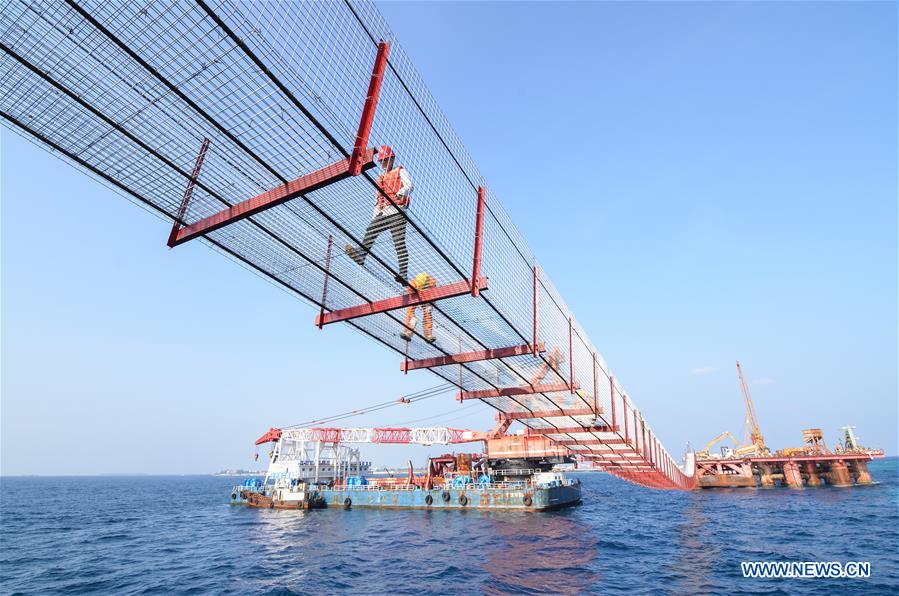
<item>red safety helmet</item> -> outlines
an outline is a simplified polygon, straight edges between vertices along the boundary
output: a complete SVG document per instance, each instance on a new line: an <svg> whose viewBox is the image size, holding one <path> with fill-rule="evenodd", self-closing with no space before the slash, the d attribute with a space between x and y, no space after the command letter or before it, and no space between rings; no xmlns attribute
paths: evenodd
<svg viewBox="0 0 899 596"><path fill-rule="evenodd" d="M377 153L377 160L380 161L387 159L391 157L395 157L395 153L391 147L387 145L382 145L379 149Z"/></svg>

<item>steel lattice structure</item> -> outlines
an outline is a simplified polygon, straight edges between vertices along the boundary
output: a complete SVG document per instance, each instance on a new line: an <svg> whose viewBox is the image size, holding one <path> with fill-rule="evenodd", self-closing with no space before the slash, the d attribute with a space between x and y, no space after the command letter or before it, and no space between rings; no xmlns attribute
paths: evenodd
<svg viewBox="0 0 899 596"><path fill-rule="evenodd" d="M459 387L459 399L479 399L498 410L500 420L521 422L532 433L543 434L622 478L657 488L690 488L693 481L675 463L545 274L375 7L367 2L318 2L238 3L227 0L109 2L102 0L3 0L0 16L0 106L4 122L175 225L169 245L197 238L319 309L318 325L342 321L402 356L402 371L426 368ZM390 144L415 182L411 205L404 213L411 276L426 271L438 281L435 290L410 294L397 280L397 257L386 233L361 267L340 249L360 246L378 192L370 145ZM433 302L437 343L402 340L404 305Z"/></svg>

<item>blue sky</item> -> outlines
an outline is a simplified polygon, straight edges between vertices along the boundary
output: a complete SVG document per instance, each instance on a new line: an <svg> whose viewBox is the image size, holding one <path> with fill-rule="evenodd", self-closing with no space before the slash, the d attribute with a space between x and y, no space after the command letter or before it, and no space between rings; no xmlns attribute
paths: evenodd
<svg viewBox="0 0 899 596"><path fill-rule="evenodd" d="M734 365L739 358L747 371L765 439L775 447L798 445L803 427L822 427L830 443L843 424L855 424L864 443L897 453L897 86L896 3L666 3L386 3L380 8L467 146L578 318L673 454L681 455L684 443L703 444L724 430L740 433L743 414ZM252 466L252 441L266 429L348 410L437 384L428 374L401 376L395 356L347 328L314 329L312 309L200 244L165 248L169 225L3 128L2 152L2 473L84 474L113 472L184 473ZM349 421L347 425L390 424L439 415L422 423L487 429L493 421L486 405L465 408L445 396ZM365 450L378 463L397 464L441 449L382 447ZM227 305L244 305L237 317Z"/></svg>

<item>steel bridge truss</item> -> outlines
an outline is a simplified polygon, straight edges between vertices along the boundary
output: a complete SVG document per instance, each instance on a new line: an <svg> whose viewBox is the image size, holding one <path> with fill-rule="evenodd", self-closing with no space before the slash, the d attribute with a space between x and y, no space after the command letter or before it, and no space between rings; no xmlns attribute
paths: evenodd
<svg viewBox="0 0 899 596"><path fill-rule="evenodd" d="M690 488L693 481L674 462L576 320L482 176L379 12L368 2L239 3L233 0L110 2L103 0L4 0L0 18L0 114L6 124L172 224L167 243L171 248L194 240L205 243L318 309L318 328L341 321L400 356L402 372L426 369L459 387L459 400L478 399L498 411L505 425L515 422L621 478L656 488ZM402 225L371 240L372 207L379 198L398 205L377 186L372 145L389 144L414 182L410 206L398 209ZM431 309L437 341L426 342L420 324L405 342L405 313L422 307ZM403 248L412 274L425 271L438 282L423 291L399 282ZM362 266L349 255L355 250L366 254Z"/></svg>

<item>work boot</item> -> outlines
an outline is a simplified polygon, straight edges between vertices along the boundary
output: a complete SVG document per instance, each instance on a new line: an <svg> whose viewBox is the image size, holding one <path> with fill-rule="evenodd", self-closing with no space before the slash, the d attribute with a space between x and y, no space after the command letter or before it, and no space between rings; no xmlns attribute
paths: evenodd
<svg viewBox="0 0 899 596"><path fill-rule="evenodd" d="M411 341L413 334L411 330L406 330L400 334L400 336L403 340L407 341Z"/></svg>
<svg viewBox="0 0 899 596"><path fill-rule="evenodd" d="M434 344L435 340L436 342L436 337L434 336L427 336L423 339L430 344Z"/></svg>

